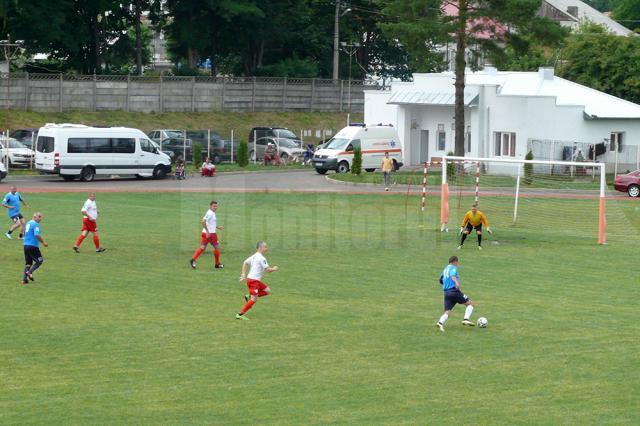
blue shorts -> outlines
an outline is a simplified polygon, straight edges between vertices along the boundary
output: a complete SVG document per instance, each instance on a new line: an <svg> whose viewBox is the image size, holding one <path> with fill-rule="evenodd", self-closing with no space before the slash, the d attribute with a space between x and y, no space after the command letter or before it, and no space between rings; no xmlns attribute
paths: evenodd
<svg viewBox="0 0 640 426"><path fill-rule="evenodd" d="M452 310L456 304L465 304L469 301L469 297L467 296L459 290L455 288L447 290L444 291L444 310L447 311Z"/></svg>

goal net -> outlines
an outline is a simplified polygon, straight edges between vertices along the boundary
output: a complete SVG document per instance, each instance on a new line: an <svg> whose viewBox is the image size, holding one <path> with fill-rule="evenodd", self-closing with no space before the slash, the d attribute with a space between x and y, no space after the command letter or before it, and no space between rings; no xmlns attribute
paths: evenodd
<svg viewBox="0 0 640 426"><path fill-rule="evenodd" d="M523 238L552 242L554 237L566 237L587 241L591 240L606 244L605 187L605 172L603 163L460 157L445 156L442 162L441 203L440 219L442 232L450 228L458 230L464 216L474 203L478 203L478 209L486 215L490 226L496 232L514 239Z"/></svg>

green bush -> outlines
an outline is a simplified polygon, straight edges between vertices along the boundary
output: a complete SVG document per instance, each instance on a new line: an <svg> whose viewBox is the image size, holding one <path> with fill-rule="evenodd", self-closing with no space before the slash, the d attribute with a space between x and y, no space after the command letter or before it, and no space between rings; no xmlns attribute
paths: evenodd
<svg viewBox="0 0 640 426"><path fill-rule="evenodd" d="M201 144L194 144L193 147L193 166L195 170L199 170L203 162L202 155L202 148Z"/></svg>
<svg viewBox="0 0 640 426"><path fill-rule="evenodd" d="M358 176L361 174L362 170L362 151L360 147L356 147L354 150L354 156L351 169L351 173L356 175Z"/></svg>
<svg viewBox="0 0 640 426"><path fill-rule="evenodd" d="M524 183L527 185L531 185L533 182L533 164L528 163L524 163ZM525 160L533 160L534 158L532 151L530 150L525 157Z"/></svg>
<svg viewBox="0 0 640 426"><path fill-rule="evenodd" d="M247 141L243 140L241 140L239 146L238 145L237 158L237 164L242 167L244 167L248 166L249 162L249 158L248 147Z"/></svg>
<svg viewBox="0 0 640 426"><path fill-rule="evenodd" d="M450 181L456 182L457 181L456 170L456 164L451 162L451 160L450 159L447 163L447 180ZM454 152L453 151L449 151L446 156L453 156Z"/></svg>

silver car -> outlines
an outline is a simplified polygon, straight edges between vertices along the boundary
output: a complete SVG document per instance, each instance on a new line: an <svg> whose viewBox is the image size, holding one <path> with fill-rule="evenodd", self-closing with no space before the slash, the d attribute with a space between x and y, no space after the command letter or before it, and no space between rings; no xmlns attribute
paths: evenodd
<svg viewBox="0 0 640 426"><path fill-rule="evenodd" d="M255 142L255 146L252 142L248 147L249 151L249 157L251 161L262 162L265 154L266 148L269 143L272 143L278 147L278 151L281 161L286 164L291 161L301 161L305 151L299 147L297 143L290 139L269 137L264 137L262 138L258 138Z"/></svg>

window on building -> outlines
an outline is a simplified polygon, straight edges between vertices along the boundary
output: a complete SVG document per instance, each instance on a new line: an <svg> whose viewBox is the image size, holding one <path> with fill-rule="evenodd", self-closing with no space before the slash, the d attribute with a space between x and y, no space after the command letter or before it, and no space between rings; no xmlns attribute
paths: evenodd
<svg viewBox="0 0 640 426"><path fill-rule="evenodd" d="M516 149L516 134L508 132L494 132L495 137L494 156L508 156L515 157Z"/></svg>
<svg viewBox="0 0 640 426"><path fill-rule="evenodd" d="M623 139L624 133L620 132L612 132L610 136L610 150L613 151L617 150L618 152L622 152L623 148Z"/></svg>
<svg viewBox="0 0 640 426"><path fill-rule="evenodd" d="M465 135L467 149L467 153L471 152L471 126L467 126L467 131Z"/></svg>

